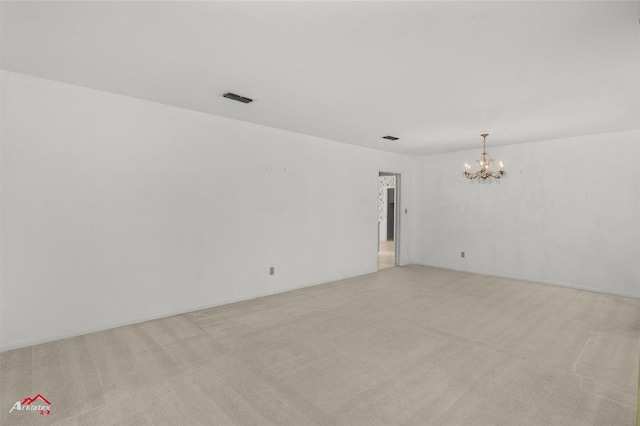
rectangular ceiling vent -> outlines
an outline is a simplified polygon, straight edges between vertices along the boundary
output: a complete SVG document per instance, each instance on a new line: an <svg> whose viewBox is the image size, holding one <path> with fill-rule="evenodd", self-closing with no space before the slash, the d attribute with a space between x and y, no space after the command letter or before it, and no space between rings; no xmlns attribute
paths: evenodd
<svg viewBox="0 0 640 426"><path fill-rule="evenodd" d="M229 92L228 92L223 95L226 98L238 101L246 104L249 103L253 101L253 99L248 98Z"/></svg>
<svg viewBox="0 0 640 426"><path fill-rule="evenodd" d="M388 135L389 136L384 136L383 139L385 139L393 141L400 139L397 137L392 136Z"/></svg>

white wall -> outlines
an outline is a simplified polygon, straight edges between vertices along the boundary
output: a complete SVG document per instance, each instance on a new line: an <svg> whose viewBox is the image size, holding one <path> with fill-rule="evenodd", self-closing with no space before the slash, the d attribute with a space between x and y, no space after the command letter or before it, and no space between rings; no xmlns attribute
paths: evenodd
<svg viewBox="0 0 640 426"><path fill-rule="evenodd" d="M482 149L415 158L414 169L415 206L413 259L416 263L452 269L561 285L640 298L640 130L613 133L548 141L514 146L488 147L488 151L495 161L503 160L508 176L500 184L484 185L473 184L461 177L464 163L472 164ZM466 251L466 259L460 259L460 251Z"/></svg>
<svg viewBox="0 0 640 426"><path fill-rule="evenodd" d="M378 172L382 170L403 173L403 207L411 208L411 159L307 136L3 71L2 78L2 183L1 351L120 325L368 273L377 270L377 216ZM403 264L411 263L411 218L403 217ZM275 266L275 276L268 276L269 266Z"/></svg>

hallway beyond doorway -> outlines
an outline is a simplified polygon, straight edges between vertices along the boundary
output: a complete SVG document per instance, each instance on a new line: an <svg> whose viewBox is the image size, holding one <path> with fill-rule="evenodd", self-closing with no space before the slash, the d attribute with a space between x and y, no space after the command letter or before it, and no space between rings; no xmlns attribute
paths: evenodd
<svg viewBox="0 0 640 426"><path fill-rule="evenodd" d="M379 241L378 264L378 270L380 270L395 266L395 243L392 239L388 241Z"/></svg>

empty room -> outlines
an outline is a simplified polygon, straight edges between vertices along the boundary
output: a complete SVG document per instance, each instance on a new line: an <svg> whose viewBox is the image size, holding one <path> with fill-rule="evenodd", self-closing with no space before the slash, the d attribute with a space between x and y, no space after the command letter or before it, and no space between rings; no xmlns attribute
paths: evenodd
<svg viewBox="0 0 640 426"><path fill-rule="evenodd" d="M638 425L640 344L640 1L1 1L0 6L0 425Z"/></svg>

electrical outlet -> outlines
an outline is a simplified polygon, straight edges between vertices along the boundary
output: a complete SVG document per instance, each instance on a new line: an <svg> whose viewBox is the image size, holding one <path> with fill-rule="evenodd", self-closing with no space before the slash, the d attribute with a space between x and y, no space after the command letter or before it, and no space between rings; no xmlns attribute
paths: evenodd
<svg viewBox="0 0 640 426"><path fill-rule="evenodd" d="M271 266L269 269L269 275L274 275L275 273L275 267Z"/></svg>
<svg viewBox="0 0 640 426"><path fill-rule="evenodd" d="M465 252L463 251L461 251L460 257L463 258L465 258Z"/></svg>

